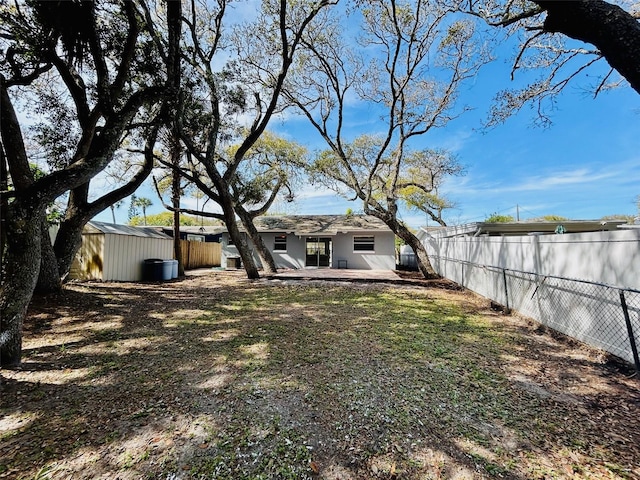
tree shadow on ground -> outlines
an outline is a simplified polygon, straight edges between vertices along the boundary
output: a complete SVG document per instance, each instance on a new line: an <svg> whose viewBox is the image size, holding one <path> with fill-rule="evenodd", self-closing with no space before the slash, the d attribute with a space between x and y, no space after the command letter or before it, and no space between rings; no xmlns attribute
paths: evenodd
<svg viewBox="0 0 640 480"><path fill-rule="evenodd" d="M592 477L630 473L639 455L638 420L627 413L639 405L636 385L609 370L592 350L539 332L525 320L496 314L463 292L446 292L415 286L362 285L354 287L325 284L231 281L208 278L165 284L83 284L71 287L55 302L33 306L25 333L25 361L20 370L6 371L0 402L0 477L31 477L41 468L55 477L186 478L381 478L465 477L528 478L553 474Z"/></svg>

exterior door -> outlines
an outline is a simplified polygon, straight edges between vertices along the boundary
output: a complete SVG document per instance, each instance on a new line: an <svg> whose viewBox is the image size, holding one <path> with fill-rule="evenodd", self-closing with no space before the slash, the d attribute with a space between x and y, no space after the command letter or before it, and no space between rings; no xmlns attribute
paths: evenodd
<svg viewBox="0 0 640 480"><path fill-rule="evenodd" d="M305 266L310 267L326 267L330 266L331 258L331 249L332 245L331 238L313 237L307 237L306 242L306 259Z"/></svg>

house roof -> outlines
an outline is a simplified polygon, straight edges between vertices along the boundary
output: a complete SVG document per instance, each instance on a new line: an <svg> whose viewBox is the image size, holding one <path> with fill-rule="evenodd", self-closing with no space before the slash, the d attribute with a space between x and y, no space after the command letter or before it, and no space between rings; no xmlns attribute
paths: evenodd
<svg viewBox="0 0 640 480"><path fill-rule="evenodd" d="M578 233L616 230L626 222L618 220L612 221L587 220L565 220L567 221L547 222L517 222L499 223L477 222L456 226L425 230L424 227L422 230L432 236L444 237L467 236L477 236L481 235L498 236L542 234L553 234L560 225L564 228L564 233Z"/></svg>
<svg viewBox="0 0 640 480"><path fill-rule="evenodd" d="M103 222L95 221L89 221L82 232L89 234L106 234L125 235L150 238L167 239L171 239L171 237L150 227L146 227L130 226Z"/></svg>
<svg viewBox="0 0 640 480"><path fill-rule="evenodd" d="M180 232L191 234L206 235L216 235L226 231L226 227L217 225L213 226L211 225L205 226L186 226L180 225ZM152 228L166 232L173 232L173 226L154 226Z"/></svg>
<svg viewBox="0 0 640 480"><path fill-rule="evenodd" d="M292 233L299 236L308 235L317 235L332 236L338 233L351 232L363 232L390 231L387 225L380 220L372 216L362 215L292 215L288 216L265 216L256 218L254 223L258 231L263 232L281 232Z"/></svg>

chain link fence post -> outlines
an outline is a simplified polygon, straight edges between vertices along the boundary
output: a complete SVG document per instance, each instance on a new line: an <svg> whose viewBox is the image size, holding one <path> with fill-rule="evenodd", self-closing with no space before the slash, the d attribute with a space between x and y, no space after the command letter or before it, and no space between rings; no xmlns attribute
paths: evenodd
<svg viewBox="0 0 640 480"><path fill-rule="evenodd" d="M635 340L633 329L630 318L624 290L619 291L621 304L623 311L628 334L636 371L636 375L640 377L640 360L638 354L637 346Z"/></svg>
<svg viewBox="0 0 640 480"><path fill-rule="evenodd" d="M591 281L517 270L495 265L487 265L446 257L437 257L451 267L444 272L446 277L462 286L500 304L502 312L509 314L515 311L565 335L612 354L635 366L636 375L640 378L640 355L638 348L640 329L640 290ZM623 325L620 313L622 307L625 322ZM460 269L454 265L460 263Z"/></svg>
<svg viewBox="0 0 640 480"><path fill-rule="evenodd" d="M504 284L505 300L505 306L506 308L504 313L509 314L511 313L511 309L510 309L508 292L507 281L506 270L504 267L502 270L503 284Z"/></svg>

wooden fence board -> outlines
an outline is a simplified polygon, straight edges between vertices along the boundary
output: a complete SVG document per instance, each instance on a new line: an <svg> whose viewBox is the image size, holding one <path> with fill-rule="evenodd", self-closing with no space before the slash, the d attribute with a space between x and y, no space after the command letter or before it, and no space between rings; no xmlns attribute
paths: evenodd
<svg viewBox="0 0 640 480"><path fill-rule="evenodd" d="M181 260L185 270L206 267L213 267L221 265L221 244L216 242L204 242L181 240L182 259Z"/></svg>

